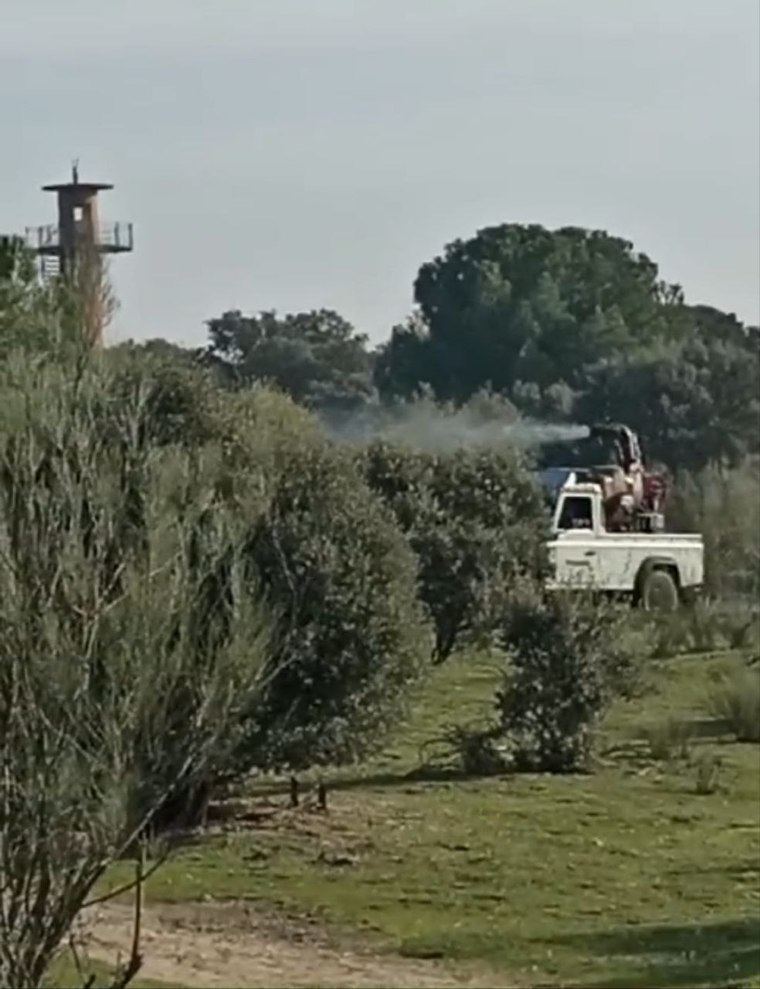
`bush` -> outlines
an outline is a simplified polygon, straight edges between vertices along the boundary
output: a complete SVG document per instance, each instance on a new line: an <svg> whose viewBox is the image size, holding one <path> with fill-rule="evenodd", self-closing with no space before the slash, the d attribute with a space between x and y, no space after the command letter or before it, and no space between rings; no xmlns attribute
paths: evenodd
<svg viewBox="0 0 760 989"><path fill-rule="evenodd" d="M200 372L174 369L168 376L162 364L141 359L128 370L141 384L116 395L111 411L118 410L126 395L139 394L145 435L157 443L187 446L203 461L215 498L241 521L248 580L265 591L278 627L267 663L267 690L245 717L245 737L234 772L272 766L304 767L311 764L349 760L365 752L401 709L405 684L419 674L430 633L415 594L414 561L390 514L370 495L347 454L333 449L320 434L316 419L286 396L262 385L228 394L199 391L199 421L186 389L193 380L208 382ZM214 579L216 600L223 601L231 574L222 560ZM158 410L175 409L175 420ZM170 434L166 422L175 422Z"/></svg>
<svg viewBox="0 0 760 989"><path fill-rule="evenodd" d="M189 353L124 344L102 355L107 373L100 413L106 423L128 402L140 409L138 428L143 441L159 446L178 445L188 449L197 449L211 443L223 443L227 454L235 459L238 467L255 465L261 472L274 470L272 457L275 451L290 450L312 442L319 432L317 420L305 409L298 406L283 393L262 384L234 391L222 388L214 372Z"/></svg>
<svg viewBox="0 0 760 989"><path fill-rule="evenodd" d="M490 637L500 621L510 593L521 580L542 575L547 565L545 545L546 523L541 496L516 453L459 449L447 454L421 453L377 441L360 454L361 468L371 489L390 507L418 559L420 596L431 616L435 627L435 660L445 660L457 646Z"/></svg>
<svg viewBox="0 0 760 989"><path fill-rule="evenodd" d="M615 696L630 691L636 668L622 641L622 615L611 607L574 594L548 594L527 587L513 598L502 631L502 643L510 662L503 686L496 698L501 728L508 744L513 769L525 771L570 772L586 768L591 753L594 730Z"/></svg>
<svg viewBox="0 0 760 989"><path fill-rule="evenodd" d="M445 732L442 741L446 744L457 761L462 773L466 776L489 776L502 774L510 767L499 745L498 732L492 728L474 729L463 726L454 726Z"/></svg>
<svg viewBox="0 0 760 989"><path fill-rule="evenodd" d="M99 414L111 380L84 366L41 366L26 374L4 367L0 371L0 764L0 884L4 922L0 927L0 982L4 985L37 986L93 886L112 863L152 829L170 805L181 806L227 765L239 733L242 713L256 693L266 651L267 626L256 589L243 583L239 519L217 501L201 457L157 451L141 437L139 398L124 399L105 431ZM230 575L223 599L213 592L221 563Z"/></svg>
<svg viewBox="0 0 760 989"><path fill-rule="evenodd" d="M271 661L272 674L261 700L250 713L249 732L241 757L248 765L304 767L309 765L350 761L364 755L399 715L409 683L424 671L432 637L416 595L414 558L390 514L367 490L348 455L320 442L309 448L280 458L280 473L268 507L254 528L248 548L252 570L267 592L272 607L279 616L277 638Z"/></svg>
<svg viewBox="0 0 760 989"><path fill-rule="evenodd" d="M186 356L181 359L173 353L156 353L138 346L125 344L103 355L109 370L108 391L103 396L103 415L106 420L127 402L139 403L139 429L144 441L159 446L178 444L191 450L219 437L220 432L218 421L220 406L225 397L218 389L210 373Z"/></svg>
<svg viewBox="0 0 760 989"><path fill-rule="evenodd" d="M692 736L692 729L688 722L680 718L671 717L646 727L645 732L651 758L655 760L669 760L675 756L682 758L687 757Z"/></svg>
<svg viewBox="0 0 760 989"><path fill-rule="evenodd" d="M726 723L738 741L760 742L760 669L746 669L729 677L724 677L713 684L707 702L709 710L714 717Z"/></svg>
<svg viewBox="0 0 760 989"><path fill-rule="evenodd" d="M689 606L675 613L649 616L650 653L653 658L668 658L685 653L707 653L722 649L746 649L757 639L760 614L756 606L739 601L734 603L698 599Z"/></svg>
<svg viewBox="0 0 760 989"><path fill-rule="evenodd" d="M702 532L705 544L705 587L710 596L716 598L747 597L755 602L760 595L760 465L756 457L747 459L740 466L732 469L707 468L695 473L682 472L677 475L668 508L668 525L673 530Z"/></svg>
<svg viewBox="0 0 760 989"><path fill-rule="evenodd" d="M649 647L651 657L657 659L668 659L690 651L691 642L689 632L689 626L682 611L672 613L660 612L649 613L646 617L648 621Z"/></svg>

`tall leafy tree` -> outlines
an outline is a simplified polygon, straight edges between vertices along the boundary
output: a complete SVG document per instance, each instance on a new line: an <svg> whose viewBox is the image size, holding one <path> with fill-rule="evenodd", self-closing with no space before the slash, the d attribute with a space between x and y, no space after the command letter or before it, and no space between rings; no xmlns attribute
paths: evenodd
<svg viewBox="0 0 760 989"><path fill-rule="evenodd" d="M421 267L415 283L415 297L426 332L420 332L420 324L397 328L378 362L377 384L385 394L409 394L411 377L428 382L439 397L462 400L489 383L497 391L510 392L518 382L533 381L543 388L561 380L574 387L583 377L585 367L631 347L665 337L676 337L685 330L680 287L660 281L656 264L626 241L603 232L571 227L550 231L538 225L505 224L480 230L474 238L449 243L442 254Z"/></svg>
<svg viewBox="0 0 760 989"><path fill-rule="evenodd" d="M349 407L362 404L371 392L371 358L366 346L368 339L335 311L323 309L279 317L273 310L246 317L239 311L229 311L208 322L210 343L208 349L209 358L226 372L231 381L242 383L267 380L279 386L298 402L313 407Z"/></svg>
<svg viewBox="0 0 760 989"><path fill-rule="evenodd" d="M626 421L642 435L650 457L661 460L674 468L700 469L708 465L735 466L747 455L760 452L760 367L757 330L743 327L735 318L704 306L688 311L693 326L685 340L659 344L628 354L622 354L588 369L585 385L573 408L576 417L583 420L614 419Z"/></svg>

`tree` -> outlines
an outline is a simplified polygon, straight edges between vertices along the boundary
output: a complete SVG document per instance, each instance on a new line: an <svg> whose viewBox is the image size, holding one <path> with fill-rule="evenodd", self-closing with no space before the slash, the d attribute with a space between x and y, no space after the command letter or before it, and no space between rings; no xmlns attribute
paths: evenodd
<svg viewBox="0 0 760 989"><path fill-rule="evenodd" d="M489 383L495 390L509 393L517 381L534 381L542 388L561 381L574 388L583 377L583 368L630 346L681 333L681 289L659 281L657 267L647 256L634 252L632 243L602 232L570 227L551 232L538 225L507 224L481 230L473 239L449 243L441 256L422 266L415 282L415 297L426 332L421 332L420 323L397 329L378 361L377 384L384 394L409 394L411 380L429 381L438 397L460 401Z"/></svg>
<svg viewBox="0 0 760 989"><path fill-rule="evenodd" d="M267 652L268 626L255 585L242 580L240 519L217 498L200 454L175 451L159 458L140 427L142 394L139 389L111 409L106 424L101 414L109 382L92 364L76 367L38 359L33 367L3 366L0 384L0 831L0 981L4 985L37 987L98 880L115 860L133 851L179 794L187 798L225 768L240 729L242 710L251 707ZM140 965L138 951L116 982L122 986ZM216 593L220 565L228 576L223 597Z"/></svg>
<svg viewBox="0 0 760 989"><path fill-rule="evenodd" d="M514 450L460 449L446 453L432 454L377 442L360 454L360 462L369 486L391 508L418 559L419 594L433 620L436 634L434 655L437 662L445 660L455 648L468 642L487 641L501 620L511 592L523 580L544 575L546 564L544 541L546 521L540 493Z"/></svg>
<svg viewBox="0 0 760 989"><path fill-rule="evenodd" d="M109 348L109 353L113 356L121 354L138 356L143 356L147 359L154 359L162 362L179 364L185 367L203 366L206 351L202 348L188 348L162 338L152 338L147 340L139 342L129 339Z"/></svg>
<svg viewBox="0 0 760 989"><path fill-rule="evenodd" d="M760 328L756 326L747 326L732 313L726 313L713 307L705 305L692 305L687 307L688 316L699 337L706 341L715 340L720 340L748 350L756 354L760 348Z"/></svg>
<svg viewBox="0 0 760 989"><path fill-rule="evenodd" d="M296 401L314 408L353 407L362 404L371 393L371 360L366 348L367 336L355 332L354 328L336 312L322 309L306 313L288 314L280 318L272 311L262 312L255 316L243 316L240 311L230 311L208 322L210 341L208 350L209 358L223 369L231 381L242 383L267 381L283 389Z"/></svg>
<svg viewBox="0 0 760 989"><path fill-rule="evenodd" d="M389 513L368 491L347 454L321 441L283 453L270 503L252 530L247 551L255 580L265 589L270 607L279 620L271 660L273 671L261 696L251 712L250 733L240 753L244 765L300 768L353 761L371 750L402 712L410 684L425 670L430 651L430 630L416 596L416 561Z"/></svg>
<svg viewBox="0 0 760 989"><path fill-rule="evenodd" d="M626 241L601 232L568 227L551 232L541 227L510 224L482 229L473 239L453 241L439 257L421 267L414 288L419 310L404 326L396 327L375 362L375 383L384 399L411 397L428 386L438 398L462 403L486 385L509 397L522 414L543 420L591 422L606 419L629 423L640 435L650 455L677 468L699 469L706 464L736 464L758 450L760 331L710 306L685 306L680 288L660 281L656 264Z"/></svg>
<svg viewBox="0 0 760 989"><path fill-rule="evenodd" d="M420 312L415 312L406 322L393 327L389 341L379 346L376 355L373 374L374 383L379 393L386 401L391 399L412 400L426 388L443 396L457 395L456 370L449 357L446 347L432 340L427 324Z"/></svg>
<svg viewBox="0 0 760 989"><path fill-rule="evenodd" d="M760 419L760 367L756 346L751 335L739 339L731 333L721 337L697 325L684 340L650 347L604 361L588 369L586 385L575 403L574 414L581 421L609 420L626 422L642 436L649 457L661 460L672 468L700 469L709 464L735 466L747 455L759 451L757 424Z"/></svg>

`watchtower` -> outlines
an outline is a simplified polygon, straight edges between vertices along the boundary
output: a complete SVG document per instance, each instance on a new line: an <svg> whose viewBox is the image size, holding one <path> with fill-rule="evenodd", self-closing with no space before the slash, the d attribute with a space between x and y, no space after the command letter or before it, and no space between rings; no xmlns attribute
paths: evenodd
<svg viewBox="0 0 760 989"><path fill-rule="evenodd" d="M85 282L91 286L90 293L101 290L102 259L104 255L130 252L133 248L133 223L102 223L100 219L98 196L101 191L113 189L113 184L80 182L76 161L72 167L71 182L42 186L43 190L57 193L58 223L26 228L26 242L40 257L42 277L47 280L58 276L72 281L82 263L89 266L91 276ZM102 344L103 322L102 305L93 297L84 301L89 318L88 334L94 346Z"/></svg>

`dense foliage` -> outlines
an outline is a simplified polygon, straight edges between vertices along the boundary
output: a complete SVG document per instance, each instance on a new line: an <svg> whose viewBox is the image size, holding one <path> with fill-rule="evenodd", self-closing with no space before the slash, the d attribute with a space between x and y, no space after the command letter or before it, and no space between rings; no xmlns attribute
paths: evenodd
<svg viewBox="0 0 760 989"><path fill-rule="evenodd" d="M583 367L627 347L678 332L680 289L658 281L656 265L626 241L600 232L567 227L553 233L537 225L508 224L484 229L467 241L457 240L447 246L443 254L421 267L415 283L415 295L427 332L413 349L400 329L392 340L383 371L395 365L394 348L401 348L418 366L417 380L428 380L440 397L462 399L489 382L498 391L509 391L517 381L534 381L543 387L561 379L573 386L582 380Z"/></svg>
<svg viewBox="0 0 760 989"><path fill-rule="evenodd" d="M733 469L706 468L697 472L681 472L676 476L674 491L668 510L669 525L676 530L702 532L705 545L705 588L711 597L733 599L740 597L755 602L760 598L760 460L752 457Z"/></svg>
<svg viewBox="0 0 760 989"><path fill-rule="evenodd" d="M626 422L641 434L652 455L677 468L738 462L746 452L757 452L760 381L760 335L731 316L707 306L685 306L680 288L660 281L657 266L628 242L599 231L565 228L552 232L540 227L511 224L483 229L473 238L448 244L442 255L422 266L414 286L419 312L404 326L397 327L376 360L375 381L383 397L409 397L428 384L438 398L462 401L486 385L510 397L523 413L545 419L586 422L607 419Z"/></svg>
<svg viewBox="0 0 760 989"><path fill-rule="evenodd" d="M239 311L230 311L208 321L209 334L208 359L234 384L248 384L254 381L266 381L281 388L295 400L314 408L354 408L362 404L371 393L370 356L366 349L367 336L357 333L349 323L333 310L321 310L278 317L275 312L263 312L253 316L245 316Z"/></svg>
<svg viewBox="0 0 760 989"><path fill-rule="evenodd" d="M516 770L559 772L571 772L588 768L595 728L615 697L630 688L634 669L621 634L623 617L611 607L566 594L546 594L526 585L515 595L506 612L500 638L510 664L497 699L501 735L506 742L509 764Z"/></svg>
<svg viewBox="0 0 760 989"><path fill-rule="evenodd" d="M546 566L544 542L546 522L539 492L514 450L458 449L448 453L426 453L377 441L361 452L360 463L370 488L391 508L418 559L419 593L435 625L435 658L443 661L457 646L488 638L501 620L510 593L521 580L542 575Z"/></svg>
<svg viewBox="0 0 760 989"><path fill-rule="evenodd" d="M430 653L430 632L416 594L415 560L388 511L372 497L348 457L320 442L307 449L284 455L270 503L255 526L247 550L256 575L279 618L266 689L251 715L251 733L241 757L254 765L303 766L350 761L366 753L403 709L406 688L423 671Z"/></svg>
<svg viewBox="0 0 760 989"><path fill-rule="evenodd" d="M422 672L430 652L430 633L416 595L414 558L387 510L375 502L357 474L349 456L323 439L313 418L284 395L261 386L231 393L217 390L206 372L132 351L116 362L111 395L116 408L135 391L142 396L142 436L161 451L177 447L202 452L216 499L242 519L240 551L245 554L247 579L262 590L276 622L266 662L266 688L245 718L246 736L231 771L285 764L296 767L350 760L371 748L403 706L403 688ZM223 566L217 576L216 599L223 601L228 573Z"/></svg>
<svg viewBox="0 0 760 989"><path fill-rule="evenodd" d="M695 325L683 340L660 345L598 363L587 370L587 384L573 406L574 415L583 422L624 419L644 438L649 456L677 468L699 470L708 465L737 466L747 455L760 452L760 377L758 373L758 336L749 332L728 336Z"/></svg>
<svg viewBox="0 0 760 989"><path fill-rule="evenodd" d="M0 237L0 360L5 359L14 351L34 352L45 346L56 332L58 320L52 305L51 293L42 286L38 278L34 256L25 247L20 238L12 237Z"/></svg>
<svg viewBox="0 0 760 989"><path fill-rule="evenodd" d="M103 414L111 377L91 364L78 367L40 360L31 368L15 360L0 367L0 780L0 980L4 985L37 986L89 893L108 867L158 824L193 809L189 804L230 760L266 658L268 626L257 585L242 580L240 518L217 500L200 452L158 457L140 427L143 407L139 389ZM224 600L209 591L222 560L230 575Z"/></svg>
<svg viewBox="0 0 760 989"><path fill-rule="evenodd" d="M213 785L251 771L341 764L367 755L403 713L411 687L429 666L463 645L496 643L508 657L495 730L458 733L469 766L563 773L587 769L595 729L614 697L628 689L635 671L620 632L621 611L540 588L547 571L545 510L520 449L558 439L564 423L617 419L639 431L648 455L677 471L670 524L705 533L708 591L719 597L760 592L759 493L760 333L710 306L686 306L680 288L661 281L656 264L626 241L601 231L504 224L454 242L421 268L414 285L417 310L375 355L346 319L327 308L294 314L226 312L208 322L209 347L192 351L160 339L92 353L93 314L110 315L114 304L100 264L78 264L68 280L41 281L30 253L17 237L0 241L0 983L38 986L90 891L113 862L156 830L197 820ZM723 692L720 705L740 737L757 737L757 690L745 705L744 684ZM745 622L726 637L733 645L750 626Z"/></svg>

